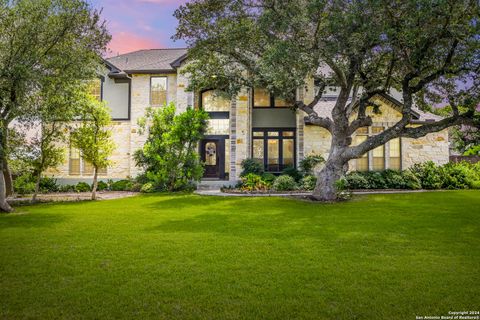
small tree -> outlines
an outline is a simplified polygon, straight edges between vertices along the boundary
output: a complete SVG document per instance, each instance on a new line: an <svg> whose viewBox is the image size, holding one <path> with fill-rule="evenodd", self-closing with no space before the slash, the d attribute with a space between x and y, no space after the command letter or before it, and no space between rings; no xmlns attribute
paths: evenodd
<svg viewBox="0 0 480 320"><path fill-rule="evenodd" d="M203 169L197 149L199 141L203 136L206 130L206 122L208 118L208 114L201 110L188 109L183 113L175 115L176 106L172 103L162 108L150 108L147 112L147 116L139 123L144 130L150 122L148 138L143 148L135 153L135 158L137 165L144 168L147 178L154 184L155 188L164 190L173 191L184 189L188 187L192 181L199 181L203 174Z"/></svg>
<svg viewBox="0 0 480 320"><path fill-rule="evenodd" d="M98 172L99 168L107 167L111 165L109 158L115 148L115 145L111 138L111 132L108 127L111 121L110 111L103 102L99 102L96 98L90 95L86 94L84 98L80 103L80 110L81 118L79 126L72 131L70 137L72 146L76 147L81 153L84 160L92 164L94 171L92 194L92 200L96 200L96 193L98 182Z"/></svg>

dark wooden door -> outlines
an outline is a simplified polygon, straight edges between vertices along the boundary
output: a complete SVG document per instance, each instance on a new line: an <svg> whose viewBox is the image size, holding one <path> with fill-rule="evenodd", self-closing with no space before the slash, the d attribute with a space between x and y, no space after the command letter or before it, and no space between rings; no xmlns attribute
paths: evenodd
<svg viewBox="0 0 480 320"><path fill-rule="evenodd" d="M224 141L220 139L206 139L202 141L200 148L202 160L204 164L204 178L223 178L224 174Z"/></svg>

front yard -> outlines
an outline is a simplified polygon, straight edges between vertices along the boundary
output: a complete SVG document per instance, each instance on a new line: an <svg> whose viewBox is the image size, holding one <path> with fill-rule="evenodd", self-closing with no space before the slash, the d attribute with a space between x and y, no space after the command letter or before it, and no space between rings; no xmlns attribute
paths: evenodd
<svg viewBox="0 0 480 320"><path fill-rule="evenodd" d="M478 310L480 306L480 191L451 191L446 192L357 196L351 202L327 205L282 198L205 197L193 195L148 195L109 201L38 205L34 207L19 207L14 214L0 216L0 318L73 319L146 319L415 319L415 315L445 315L449 311Z"/></svg>

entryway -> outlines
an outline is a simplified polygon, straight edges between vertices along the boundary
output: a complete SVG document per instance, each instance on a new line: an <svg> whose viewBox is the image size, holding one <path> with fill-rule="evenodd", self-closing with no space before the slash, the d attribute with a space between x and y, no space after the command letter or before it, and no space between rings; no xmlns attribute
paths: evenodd
<svg viewBox="0 0 480 320"><path fill-rule="evenodd" d="M225 139L215 138L209 138L201 141L200 148L201 159L204 164L204 178L213 179L225 179Z"/></svg>

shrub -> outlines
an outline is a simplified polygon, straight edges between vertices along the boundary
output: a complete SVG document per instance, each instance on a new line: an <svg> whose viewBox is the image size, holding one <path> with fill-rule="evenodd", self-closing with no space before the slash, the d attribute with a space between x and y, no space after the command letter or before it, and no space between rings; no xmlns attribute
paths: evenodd
<svg viewBox="0 0 480 320"><path fill-rule="evenodd" d="M401 173L405 184L405 188L408 189L417 190L422 188L421 182L420 181L415 174L413 174L410 170L406 170Z"/></svg>
<svg viewBox="0 0 480 320"><path fill-rule="evenodd" d="M129 191L131 186L131 182L130 180L122 179L124 180L119 180L111 183L110 188L113 191Z"/></svg>
<svg viewBox="0 0 480 320"><path fill-rule="evenodd" d="M140 192L145 193L151 193L155 192L155 188L153 184L154 183L148 182L141 186Z"/></svg>
<svg viewBox="0 0 480 320"><path fill-rule="evenodd" d="M480 180L475 180L477 181L472 181L470 185L470 188L475 189L480 189Z"/></svg>
<svg viewBox="0 0 480 320"><path fill-rule="evenodd" d="M253 174L261 176L264 172L264 167L263 163L256 159L244 159L241 164L243 170L242 171L240 175L240 178L249 174Z"/></svg>
<svg viewBox="0 0 480 320"><path fill-rule="evenodd" d="M76 190L75 185L71 185L67 184L65 185L60 185L59 187L59 191L62 192L75 192Z"/></svg>
<svg viewBox="0 0 480 320"><path fill-rule="evenodd" d="M109 186L106 182L102 181L98 181L97 186L97 191L101 191L108 190ZM93 186L92 187L93 189Z"/></svg>
<svg viewBox="0 0 480 320"><path fill-rule="evenodd" d="M364 174L366 179L367 179L369 186L372 189L383 189L387 188L387 185L385 180L381 173L382 172L365 172Z"/></svg>
<svg viewBox="0 0 480 320"><path fill-rule="evenodd" d="M370 186L368 181L362 173L363 172L353 172L351 173L350 173L345 177L346 181L346 188L351 189L370 189Z"/></svg>
<svg viewBox="0 0 480 320"><path fill-rule="evenodd" d="M19 176L15 179L13 183L14 191L19 194L29 194L34 192L35 190L35 183L31 174L30 173L26 173Z"/></svg>
<svg viewBox="0 0 480 320"><path fill-rule="evenodd" d="M75 187L75 191L78 192L87 192L91 191L91 188L89 184L85 182L79 182Z"/></svg>
<svg viewBox="0 0 480 320"><path fill-rule="evenodd" d="M443 173L440 167L435 165L432 161L430 161L420 164L415 164L410 170L418 179L421 183L422 188L427 189L438 189L442 187L443 183Z"/></svg>
<svg viewBox="0 0 480 320"><path fill-rule="evenodd" d="M129 189L128 191L136 192L140 192L143 186L143 184L136 182L131 182L130 187L129 185Z"/></svg>
<svg viewBox="0 0 480 320"><path fill-rule="evenodd" d="M241 189L247 191L264 191L268 189L268 184L263 180L261 176L251 173L249 173L241 178L242 180L242 184Z"/></svg>
<svg viewBox="0 0 480 320"><path fill-rule="evenodd" d="M384 179L386 188L391 189L404 189L406 188L406 184L404 179L400 171L390 170L392 169L387 169L381 173Z"/></svg>
<svg viewBox="0 0 480 320"><path fill-rule="evenodd" d="M49 177L43 177L40 179L39 190L39 191L44 193L53 192L58 192L59 190L59 186L56 179Z"/></svg>
<svg viewBox="0 0 480 320"><path fill-rule="evenodd" d="M311 175L307 175L301 179L300 184L301 189L306 190L310 190L308 191L314 190L314 189L316 185L317 179L315 176Z"/></svg>
<svg viewBox="0 0 480 320"><path fill-rule="evenodd" d="M268 184L270 185L273 184L273 183L276 178L276 176L274 174L270 173L264 173L262 176L262 180Z"/></svg>
<svg viewBox="0 0 480 320"><path fill-rule="evenodd" d="M468 189L472 183L475 179L475 172L472 172L471 165L465 162L459 163L448 163L442 167L443 175L442 188L449 189Z"/></svg>
<svg viewBox="0 0 480 320"><path fill-rule="evenodd" d="M294 167L292 166L288 166L282 171L282 175L286 175L290 176L297 182L301 180L303 176L301 172Z"/></svg>
<svg viewBox="0 0 480 320"><path fill-rule="evenodd" d="M300 161L299 165L300 171L301 171L303 175L311 175L314 173L313 171L316 166L321 163L325 162L324 158L318 155L309 155Z"/></svg>
<svg viewBox="0 0 480 320"><path fill-rule="evenodd" d="M273 189L277 191L289 191L297 189L297 185L293 177L292 177L288 175L282 175L278 177L274 181L273 185Z"/></svg>

